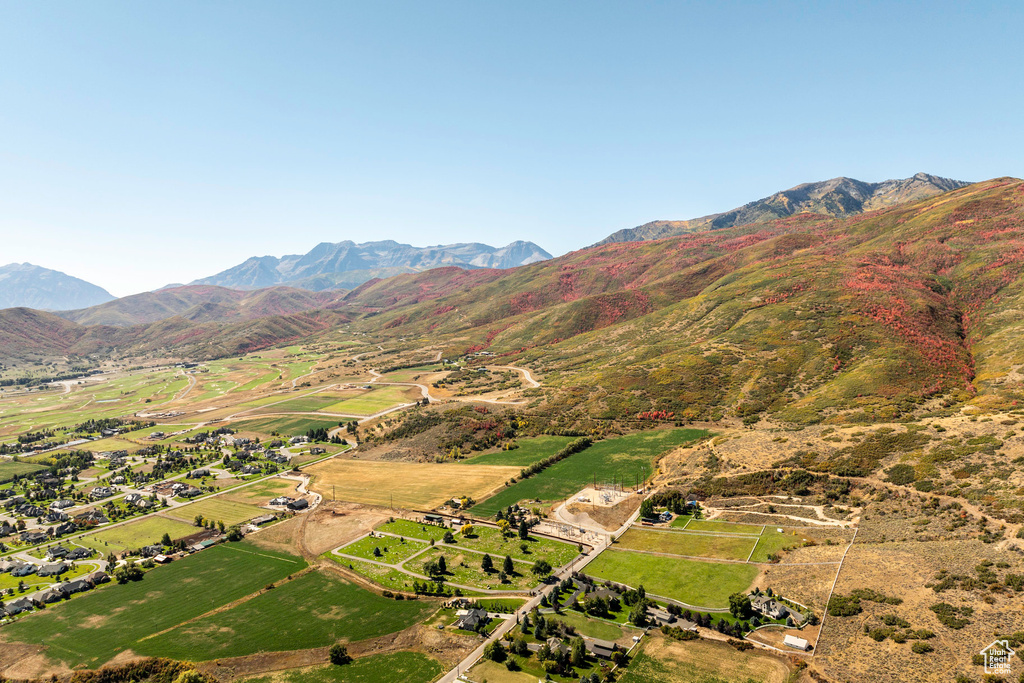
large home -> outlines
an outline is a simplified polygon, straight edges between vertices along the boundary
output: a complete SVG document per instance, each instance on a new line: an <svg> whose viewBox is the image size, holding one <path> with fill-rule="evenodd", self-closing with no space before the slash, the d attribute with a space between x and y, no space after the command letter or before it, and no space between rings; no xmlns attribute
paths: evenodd
<svg viewBox="0 0 1024 683"><path fill-rule="evenodd" d="M243 475L258 474L261 470L259 466L253 465L246 465L240 470Z"/></svg>
<svg viewBox="0 0 1024 683"><path fill-rule="evenodd" d="M197 479L205 477L210 476L210 470L207 468L201 468L189 472L187 476L189 478Z"/></svg>
<svg viewBox="0 0 1024 683"><path fill-rule="evenodd" d="M62 510L75 506L75 501L68 499L61 499L53 501L50 505L50 508L56 510Z"/></svg>
<svg viewBox="0 0 1024 683"><path fill-rule="evenodd" d="M49 547L46 554L46 558L52 562L53 561L66 557L69 552L69 549L60 545Z"/></svg>
<svg viewBox="0 0 1024 683"><path fill-rule="evenodd" d="M289 458L285 455L278 453L268 454L267 458L268 460L278 464L286 464L289 462Z"/></svg>
<svg viewBox="0 0 1024 683"><path fill-rule="evenodd" d="M11 569L11 576L18 578L29 576L37 571L37 565L30 563L22 563Z"/></svg>
<svg viewBox="0 0 1024 683"><path fill-rule="evenodd" d="M54 586L47 590L36 594L36 599L43 604L50 604L65 599L67 596L60 587Z"/></svg>
<svg viewBox="0 0 1024 683"><path fill-rule="evenodd" d="M306 509L310 506L307 500L303 498L298 499L294 500L287 504L287 508L291 510L297 511Z"/></svg>
<svg viewBox="0 0 1024 683"><path fill-rule="evenodd" d="M783 605L768 595L764 594L756 594L751 597L751 605L754 610L771 619L782 619L789 615L789 610Z"/></svg>
<svg viewBox="0 0 1024 683"><path fill-rule="evenodd" d="M35 596L16 599L5 603L4 609L8 615L12 616L33 609L36 605Z"/></svg>
<svg viewBox="0 0 1024 683"><path fill-rule="evenodd" d="M29 544L38 544L46 541L49 537L45 532L37 530L33 530L31 531L26 531L21 533L19 537L22 542Z"/></svg>
<svg viewBox="0 0 1024 683"><path fill-rule="evenodd" d="M114 492L112 488L107 486L97 486L92 489L90 496L94 499L99 499L106 498L112 496Z"/></svg>
<svg viewBox="0 0 1024 683"><path fill-rule="evenodd" d="M38 568L37 573L40 576L58 576L68 570L68 565L63 562L58 562L54 563L50 563L42 565Z"/></svg>
<svg viewBox="0 0 1024 683"><path fill-rule="evenodd" d="M290 497L284 496L280 496L269 501L269 505L282 506L288 505L294 501L294 499Z"/></svg>
<svg viewBox="0 0 1024 683"><path fill-rule="evenodd" d="M62 536L71 533L75 532L77 529L77 524L71 521L67 521L59 525L54 528L54 536Z"/></svg>
<svg viewBox="0 0 1024 683"><path fill-rule="evenodd" d="M96 571L84 577L84 580L88 581L91 585L96 586L103 583L109 582L110 580L109 576L104 571Z"/></svg>
<svg viewBox="0 0 1024 683"><path fill-rule="evenodd" d="M69 518L67 514L58 510L49 512L44 518L45 521L49 523L55 523L67 521Z"/></svg>
<svg viewBox="0 0 1024 683"><path fill-rule="evenodd" d="M456 612L456 620L455 624L456 628L471 631L475 631L481 623L487 623L489 620L486 610L478 608L469 608L467 609L461 609Z"/></svg>
<svg viewBox="0 0 1024 683"><path fill-rule="evenodd" d="M106 523L110 520L98 510L91 510L78 515L74 518L77 523L87 526Z"/></svg>
<svg viewBox="0 0 1024 683"><path fill-rule="evenodd" d="M84 578L82 579L72 580L60 585L60 587L66 595L71 595L91 589L93 585Z"/></svg>
<svg viewBox="0 0 1024 683"><path fill-rule="evenodd" d="M131 493L126 495L124 499L126 503L138 508L143 509L149 508L151 506L151 502L147 500L140 493Z"/></svg>
<svg viewBox="0 0 1024 683"><path fill-rule="evenodd" d="M22 504L14 509L15 514L27 517L41 517L46 514L46 510L38 506L30 504Z"/></svg>
<svg viewBox="0 0 1024 683"><path fill-rule="evenodd" d="M610 659L618 648L618 646L615 642L598 639L590 639L585 641L587 650L595 656L604 659Z"/></svg>
<svg viewBox="0 0 1024 683"><path fill-rule="evenodd" d="M179 490L177 493L178 496L186 498L192 498L201 495L201 490L195 487L190 486Z"/></svg>

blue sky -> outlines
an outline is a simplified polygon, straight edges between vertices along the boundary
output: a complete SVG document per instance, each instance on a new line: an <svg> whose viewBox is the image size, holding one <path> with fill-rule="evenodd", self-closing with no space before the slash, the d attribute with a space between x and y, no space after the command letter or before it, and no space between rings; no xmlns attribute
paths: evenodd
<svg viewBox="0 0 1024 683"><path fill-rule="evenodd" d="M1019 3L473 2L174 2L14 2L0 1L0 263L28 261L70 273L124 295L212 274L254 255L303 253L320 241L393 239L421 246L469 240L501 245L516 239L532 240L555 254L586 246L619 229L658 219L684 219L724 210L803 182L843 175L874 181L926 172L968 180L1023 174L1024 6Z"/></svg>

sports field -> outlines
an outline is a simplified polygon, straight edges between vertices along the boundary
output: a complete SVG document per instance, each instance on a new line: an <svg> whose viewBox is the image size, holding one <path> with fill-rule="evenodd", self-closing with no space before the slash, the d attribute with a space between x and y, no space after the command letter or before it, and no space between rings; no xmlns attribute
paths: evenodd
<svg viewBox="0 0 1024 683"><path fill-rule="evenodd" d="M518 448L508 451L499 451L491 453L486 453L460 461L461 464L470 465L497 465L525 467L551 456L576 438L572 437L551 436L541 436L527 439L517 440Z"/></svg>
<svg viewBox="0 0 1024 683"><path fill-rule="evenodd" d="M304 568L307 564L299 558L258 548L243 542L217 546L150 571L141 581L120 585L115 584L85 594L70 601L51 606L42 612L4 627L4 636L10 642L45 644L47 655L72 667L80 665L96 668L122 652L136 648L139 641L239 599Z"/></svg>
<svg viewBox="0 0 1024 683"><path fill-rule="evenodd" d="M600 483L618 480L630 485L638 479L642 480L653 473L654 459L674 448L703 436L704 430L686 429L665 429L638 433L597 442L588 449L567 458L533 476L505 489L472 509L475 514L485 517L520 501L536 499L554 501L565 498L595 480Z"/></svg>
<svg viewBox="0 0 1024 683"><path fill-rule="evenodd" d="M158 515L154 515L116 527L75 539L74 543L94 549L105 554L111 552L120 552L127 549L134 549L160 542L164 533L170 534L171 540L187 536L198 531L191 523ZM185 508L191 510L192 505Z"/></svg>
<svg viewBox="0 0 1024 683"><path fill-rule="evenodd" d="M746 561L758 540L757 538L745 537L716 536L708 534L689 533L681 531L656 531L633 527L618 539L615 547L626 550L631 550L664 553L677 555Z"/></svg>
<svg viewBox="0 0 1024 683"><path fill-rule="evenodd" d="M167 511L162 515L191 523L197 515L202 515L204 519L223 522L229 526L247 521L266 512L255 505L246 504L224 499L219 496L205 499L189 505Z"/></svg>
<svg viewBox="0 0 1024 683"><path fill-rule="evenodd" d="M312 489L330 499L385 506L393 504L398 507L419 509L436 507L450 498L465 495L480 499L519 473L519 468L491 466L467 467L453 463L436 464L345 460L335 458L311 466L304 471L314 476Z"/></svg>
<svg viewBox="0 0 1024 683"><path fill-rule="evenodd" d="M327 646L343 639L351 642L393 633L419 622L436 609L432 603L417 601L393 601L324 573L312 571L233 607L139 641L132 649L141 654L185 660L201 660L248 655L258 652L299 650Z"/></svg>
<svg viewBox="0 0 1024 683"><path fill-rule="evenodd" d="M635 587L642 584L649 593L675 599L694 607L715 608L728 607L728 595L748 590L759 572L755 564L739 563L720 563L671 557L611 549L605 551L585 568L585 573L598 578L611 580Z"/></svg>
<svg viewBox="0 0 1024 683"><path fill-rule="evenodd" d="M439 662L423 654L416 652L403 651L394 653L375 655L358 659L349 664L340 667L331 665L289 670L272 674L242 679L246 683L428 683L436 679L444 670Z"/></svg>

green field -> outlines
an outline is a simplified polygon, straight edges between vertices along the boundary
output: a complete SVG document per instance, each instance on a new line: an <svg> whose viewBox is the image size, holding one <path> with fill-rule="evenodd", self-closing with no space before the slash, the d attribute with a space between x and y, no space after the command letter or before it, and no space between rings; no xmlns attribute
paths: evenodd
<svg viewBox="0 0 1024 683"><path fill-rule="evenodd" d="M705 557L717 559L747 560L758 539L741 537L717 536L676 531L659 531L631 528L617 540L615 547L622 549L663 553L686 556Z"/></svg>
<svg viewBox="0 0 1024 683"><path fill-rule="evenodd" d="M246 683L428 683L438 677L445 670L439 662L421 653L404 651L360 658L345 666L321 666L277 672L269 676L260 676L242 679Z"/></svg>
<svg viewBox="0 0 1024 683"><path fill-rule="evenodd" d="M276 402L270 405L265 405L257 412L318 412L324 410L329 406L338 402L339 398L337 394L323 392L292 398L284 398L280 402Z"/></svg>
<svg viewBox="0 0 1024 683"><path fill-rule="evenodd" d="M305 435L308 430L321 428L330 429L338 426L338 420L320 417L292 416L246 419L232 422L231 426L237 430L244 432L252 432L269 436L273 431L285 436Z"/></svg>
<svg viewBox="0 0 1024 683"><path fill-rule="evenodd" d="M197 515L202 515L204 519L224 522L228 526L247 521L268 512L256 506L225 500L219 496L205 499L189 505L167 511L164 515L183 520L190 524Z"/></svg>
<svg viewBox="0 0 1024 683"><path fill-rule="evenodd" d="M778 532L774 530L766 530L758 540L752 556L750 558L750 562L769 562L769 555L784 550L799 547L802 543L802 538Z"/></svg>
<svg viewBox="0 0 1024 683"><path fill-rule="evenodd" d="M493 516L496 512L520 501L538 499L546 501L554 501L568 497L596 479L600 483L619 479L628 483L635 481L636 477L644 478L652 473L654 459L669 450L703 436L704 430L686 429L666 429L638 433L597 442L588 449L567 458L531 477L503 490L472 509L473 513L484 517Z"/></svg>
<svg viewBox="0 0 1024 683"><path fill-rule="evenodd" d="M411 540L400 539L392 537L376 538L368 536L338 549L338 552L365 559L392 564L399 564L421 550L428 547L426 542ZM381 552L380 556L375 556L373 552L375 548Z"/></svg>
<svg viewBox="0 0 1024 683"><path fill-rule="evenodd" d="M447 530L445 528L429 524L424 524L402 519L398 519L381 525L376 528L376 531L384 532L428 541L433 539L436 543L443 538Z"/></svg>
<svg viewBox="0 0 1024 683"><path fill-rule="evenodd" d="M434 604L417 601L393 601L324 573L312 571L225 611L219 612L140 641L132 648L140 654L186 660L201 660L248 655L263 651L288 651L327 646L343 639L352 642L399 631L420 621L435 609Z"/></svg>
<svg viewBox="0 0 1024 683"><path fill-rule="evenodd" d="M112 584L3 627L6 641L36 644L45 643L47 655L70 666L84 665L95 668L128 649L134 649L140 640L193 619L221 606L239 599L304 568L307 564L299 558L257 548L244 542L217 546L151 571L140 581L121 585Z"/></svg>
<svg viewBox="0 0 1024 683"><path fill-rule="evenodd" d="M563 622L572 626L581 634L595 638L614 641L623 637L623 629L616 625L600 620L589 618L578 612L567 610L560 614L550 616L551 620Z"/></svg>
<svg viewBox="0 0 1024 683"><path fill-rule="evenodd" d="M105 554L112 551L119 552L128 549L134 549L159 542L165 532L175 539L187 536L200 530L189 523L156 515L76 539L74 543L94 549Z"/></svg>
<svg viewBox="0 0 1024 683"><path fill-rule="evenodd" d="M618 582L634 587L642 584L649 593L675 599L694 607L715 608L728 607L728 595L748 589L759 572L756 565L743 563L719 563L651 555L627 551L607 550L586 567L585 574Z"/></svg>
<svg viewBox="0 0 1024 683"><path fill-rule="evenodd" d="M0 483L8 482L15 476L20 476L29 475L47 469L44 465L24 462L16 462L5 460L0 460Z"/></svg>
<svg viewBox="0 0 1024 683"><path fill-rule="evenodd" d="M510 451L501 451L490 453L486 453L459 461L468 465L504 465L525 467L553 455L573 440L575 437L546 436L540 436L533 438L517 440L519 447Z"/></svg>
<svg viewBox="0 0 1024 683"><path fill-rule="evenodd" d="M409 387L393 386L384 386L372 389L369 393L338 401L324 408L324 411L348 414L365 415L372 415L398 404L407 403L411 401L406 395Z"/></svg>
<svg viewBox="0 0 1024 683"><path fill-rule="evenodd" d="M328 555L329 559L385 588L400 591L413 592L413 582L421 580L397 570L363 561L339 557L332 553Z"/></svg>
<svg viewBox="0 0 1024 683"><path fill-rule="evenodd" d="M514 560L522 560L533 563L543 559L547 561L556 568L569 563L578 553L577 546L531 535L526 541L521 540L517 534L513 534L509 537L503 537L498 529L477 524L472 536L465 536L459 531L454 532L455 546L490 554L498 560L509 554ZM392 533L426 541L433 540L439 543L443 538L446 529L430 525L421 525L404 519L378 526L377 531ZM521 547L524 542L527 547L525 553Z"/></svg>
<svg viewBox="0 0 1024 683"><path fill-rule="evenodd" d="M735 534L760 535L765 525L754 525L735 523L713 520L691 520L683 527L688 531L700 531L715 532Z"/></svg>

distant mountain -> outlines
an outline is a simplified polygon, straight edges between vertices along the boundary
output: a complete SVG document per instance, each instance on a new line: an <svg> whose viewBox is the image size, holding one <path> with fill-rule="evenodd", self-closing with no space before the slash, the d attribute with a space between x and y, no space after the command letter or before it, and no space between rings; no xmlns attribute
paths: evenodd
<svg viewBox="0 0 1024 683"><path fill-rule="evenodd" d="M889 207L926 198L966 186L966 182L919 173L910 178L871 183L843 177L820 182L802 184L726 212L683 221L655 221L633 228L620 230L599 242L594 246L616 242L643 241L744 224L762 223L804 212L836 217L842 217Z"/></svg>
<svg viewBox="0 0 1024 683"><path fill-rule="evenodd" d="M234 322L274 316L287 315L331 307L342 299L346 292L313 292L290 287L276 287L251 291L245 291L208 285L172 287L113 300L97 306L76 310L57 312L60 317L85 325L128 326L155 322L177 316L193 322Z"/></svg>
<svg viewBox="0 0 1024 683"><path fill-rule="evenodd" d="M517 241L499 249L475 242L421 248L389 240L359 244L349 241L319 244L305 255L289 255L279 258L271 256L253 257L239 265L210 277L197 280L191 284L215 285L248 290L286 284L316 291L328 289L352 289L374 278L419 272L439 267L456 266L467 269L491 268L506 269L550 259L551 255L531 242Z"/></svg>
<svg viewBox="0 0 1024 683"><path fill-rule="evenodd" d="M102 288L80 279L61 272L26 263L12 263L0 268L0 309L19 307L26 307L44 310L56 310L87 307L103 303L115 298Z"/></svg>

